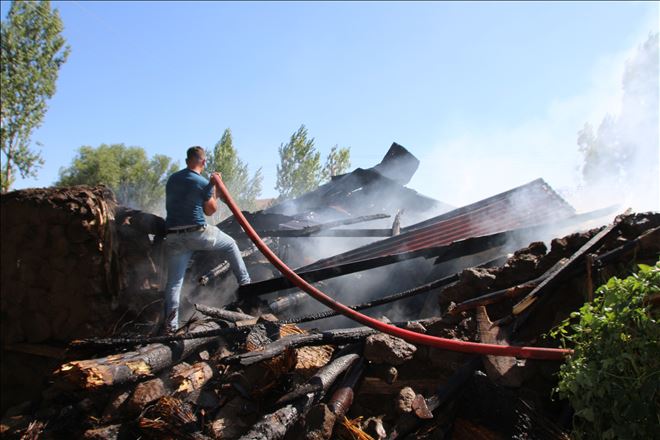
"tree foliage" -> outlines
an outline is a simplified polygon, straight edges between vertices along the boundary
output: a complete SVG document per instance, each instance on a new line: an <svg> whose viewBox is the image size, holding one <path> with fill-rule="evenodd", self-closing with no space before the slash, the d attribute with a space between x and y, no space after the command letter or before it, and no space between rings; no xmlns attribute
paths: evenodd
<svg viewBox="0 0 660 440"><path fill-rule="evenodd" d="M314 138L308 139L308 132L305 126L301 125L299 129L291 135L289 142L285 144L281 144L279 148L280 163L277 167L277 173L276 188L279 192L280 199L294 198L317 187L321 177L320 153L315 150L314 143Z"/></svg>
<svg viewBox="0 0 660 440"><path fill-rule="evenodd" d="M561 366L558 390L560 396L569 399L575 411L574 422L574 436L579 439L642 439L657 438L660 415L657 408L660 401L660 327L658 308L649 300L660 294L660 261L653 267L640 265L640 272L625 279L612 278L598 290L593 302L587 303L551 333L562 338L564 344L574 345L574 354Z"/></svg>
<svg viewBox="0 0 660 440"><path fill-rule="evenodd" d="M347 171L350 167L350 148L341 148L337 145L332 147L330 152L327 157L322 173L322 177L323 181L328 181L331 177L339 175Z"/></svg>
<svg viewBox="0 0 660 440"><path fill-rule="evenodd" d="M238 157L237 151L233 144L233 140L231 131L228 127L224 132L221 138L214 147L213 151L207 151L207 161L205 173L208 175L213 172L216 171L221 173L223 181L230 193L241 209L250 211L256 209L256 200L261 195L263 177L260 168L250 177L248 170L248 166ZM230 211L225 205L220 205L218 211L213 218L213 222L217 222L229 215Z"/></svg>
<svg viewBox="0 0 660 440"><path fill-rule="evenodd" d="M13 1L6 19L1 24L1 72L0 76L1 110L0 139L4 163L0 180L2 191L7 191L11 186L15 178L14 173L18 170L22 177L35 176L38 168L44 163L40 153L30 148L30 140L33 130L41 124L47 109L46 101L54 95L59 69L68 57L69 49L62 34L63 25L57 10L51 10L49 1L32 2L24 1Z"/></svg>
<svg viewBox="0 0 660 440"><path fill-rule="evenodd" d="M123 205L160 214L164 205L165 185L168 177L178 169L178 163L172 163L172 159L164 155L155 155L149 160L144 149L140 147L127 147L123 144L115 144L109 145L103 144L96 148L85 146L80 147L70 167L60 170L60 179L55 185L66 186L83 184L92 185L104 184L113 190L119 202Z"/></svg>
<svg viewBox="0 0 660 440"><path fill-rule="evenodd" d="M279 146L280 163L277 167L277 175L276 188L279 192L279 199L295 198L318 187L323 181L328 180L333 176L343 173L350 167L350 148L339 148L336 144L331 150L326 159L325 166L321 168L320 153L316 151L314 138L308 138L308 132L305 126L301 125L299 129L293 133L288 143Z"/></svg>

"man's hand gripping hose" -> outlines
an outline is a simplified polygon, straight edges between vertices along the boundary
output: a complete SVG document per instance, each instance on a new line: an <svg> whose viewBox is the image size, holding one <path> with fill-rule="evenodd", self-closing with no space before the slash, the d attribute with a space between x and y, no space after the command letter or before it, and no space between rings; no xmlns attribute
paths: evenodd
<svg viewBox="0 0 660 440"><path fill-rule="evenodd" d="M538 347L516 346L510 346L470 342L427 335L392 326L360 313L333 299L304 280L276 256L265 244L243 215L227 190L223 182L216 174L211 177L214 182L221 196L246 233L267 259L288 279L295 285L326 306L355 321L382 332L405 340L411 343L424 345L436 348L461 352L487 355L550 360L561 360L572 353L573 350Z"/></svg>

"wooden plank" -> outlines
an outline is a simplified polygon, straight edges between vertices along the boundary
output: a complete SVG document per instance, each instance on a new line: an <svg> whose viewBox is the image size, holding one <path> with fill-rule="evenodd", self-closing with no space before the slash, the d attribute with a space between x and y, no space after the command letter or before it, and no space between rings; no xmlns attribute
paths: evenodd
<svg viewBox="0 0 660 440"><path fill-rule="evenodd" d="M571 271L584 263L586 255L596 250L603 242L617 231L618 222L614 222L609 226L605 228L594 236L571 256L565 264L560 260L543 275L544 279L537 287L514 306L512 313L514 317L518 317L514 323L512 334L516 333L526 321L529 316L528 310L545 295L559 285ZM527 311L525 315L522 314Z"/></svg>
<svg viewBox="0 0 660 440"><path fill-rule="evenodd" d="M483 363L485 369L490 379L499 384L510 387L519 387L522 383L523 378L521 373L521 369L515 357L501 356L484 356ZM476 314L479 332L480 341L484 343L502 345L510 345L508 338L509 327L502 327L494 326L487 314L485 307L481 306L476 309Z"/></svg>

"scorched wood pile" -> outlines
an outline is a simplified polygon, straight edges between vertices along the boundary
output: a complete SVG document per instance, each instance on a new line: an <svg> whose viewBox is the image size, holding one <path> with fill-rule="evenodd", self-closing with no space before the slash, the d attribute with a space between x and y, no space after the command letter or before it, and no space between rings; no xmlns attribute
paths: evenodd
<svg viewBox="0 0 660 440"><path fill-rule="evenodd" d="M272 307L247 295L221 309L198 303L198 316L175 336L147 337L137 334L117 334L109 338L94 338L74 340L41 398L10 409L3 418L2 431L8 437L102 439L129 438L183 439L228 438L259 439L302 438L310 439L439 438L471 439L478 438L567 438L572 413L567 403L550 399L560 362L471 355L417 346L362 326L314 330L316 318L291 316L284 307ZM549 250L543 242L535 242L507 256L442 277L450 283L430 280L418 289L431 315L393 323L410 330L448 338L512 345L556 346L556 342L542 336L591 297L595 288L613 275L626 276L636 263L656 263L660 249L660 213L619 215L611 224L553 239ZM282 297L299 294L296 290L281 291ZM406 295L392 296L391 306Z"/></svg>

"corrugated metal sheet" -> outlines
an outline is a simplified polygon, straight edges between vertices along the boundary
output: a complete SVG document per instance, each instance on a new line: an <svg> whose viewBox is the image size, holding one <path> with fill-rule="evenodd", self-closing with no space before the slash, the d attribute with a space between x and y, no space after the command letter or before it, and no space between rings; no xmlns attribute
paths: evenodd
<svg viewBox="0 0 660 440"><path fill-rule="evenodd" d="M565 201L541 178L527 184L403 229L400 235L370 244L329 258L323 259L304 267L298 269L298 271L312 270L372 258L409 252L427 248L446 245L459 240L560 220L575 214L574 209Z"/></svg>

